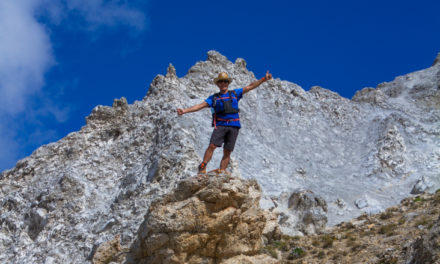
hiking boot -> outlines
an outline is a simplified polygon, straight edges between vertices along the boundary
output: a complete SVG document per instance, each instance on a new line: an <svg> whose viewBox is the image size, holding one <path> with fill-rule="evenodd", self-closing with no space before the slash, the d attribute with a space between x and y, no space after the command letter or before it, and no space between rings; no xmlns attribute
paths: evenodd
<svg viewBox="0 0 440 264"><path fill-rule="evenodd" d="M204 173L202 174L206 173L206 165L208 165L204 162L203 162L199 165L198 170L198 172L199 174Z"/></svg>

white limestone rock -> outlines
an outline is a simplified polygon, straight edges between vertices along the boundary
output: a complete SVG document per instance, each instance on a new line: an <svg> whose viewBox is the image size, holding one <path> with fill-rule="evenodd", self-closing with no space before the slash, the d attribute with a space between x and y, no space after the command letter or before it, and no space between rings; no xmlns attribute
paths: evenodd
<svg viewBox="0 0 440 264"><path fill-rule="evenodd" d="M417 181L414 185L411 191L411 194L420 194L426 191L435 184L429 181L423 176L421 178L417 180Z"/></svg>

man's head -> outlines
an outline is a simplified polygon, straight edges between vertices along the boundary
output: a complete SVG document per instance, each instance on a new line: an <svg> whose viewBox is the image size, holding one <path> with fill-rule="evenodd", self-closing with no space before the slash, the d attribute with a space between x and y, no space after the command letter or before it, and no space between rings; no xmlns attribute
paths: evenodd
<svg viewBox="0 0 440 264"><path fill-rule="evenodd" d="M231 82L232 82L232 78L230 78L226 72L222 72L220 73L219 73L218 77L214 79L214 83L219 87L221 93L225 93L228 91L228 87Z"/></svg>

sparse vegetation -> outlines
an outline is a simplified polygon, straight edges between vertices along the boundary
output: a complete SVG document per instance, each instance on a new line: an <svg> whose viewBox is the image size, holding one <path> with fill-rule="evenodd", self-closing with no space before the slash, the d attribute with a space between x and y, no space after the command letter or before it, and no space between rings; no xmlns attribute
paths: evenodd
<svg viewBox="0 0 440 264"><path fill-rule="evenodd" d="M355 252L359 251L362 247L363 246L359 243L355 242L351 247L351 251L354 252Z"/></svg>
<svg viewBox="0 0 440 264"><path fill-rule="evenodd" d="M328 235L323 235L321 238L321 240L323 244L323 248L327 248L332 247L333 243L333 242L335 239L335 237Z"/></svg>
<svg viewBox="0 0 440 264"><path fill-rule="evenodd" d="M400 207L393 207L377 215L360 215L355 225L349 221L340 224L336 226L326 234L300 237L282 236L281 240L272 242L269 254L275 257L277 253L281 252L282 258L286 261L280 263L368 263L375 258L376 263L388 264L405 263L406 257L403 241L414 241L428 232L433 226L440 213L440 191L435 194L425 194L415 197L403 199Z"/></svg>
<svg viewBox="0 0 440 264"><path fill-rule="evenodd" d="M346 239L348 239L348 241L353 241L357 240L356 236L352 233L351 232L346 235Z"/></svg>
<svg viewBox="0 0 440 264"><path fill-rule="evenodd" d="M436 193L436 195L434 197L434 204L439 204L440 202L440 193Z"/></svg>
<svg viewBox="0 0 440 264"><path fill-rule="evenodd" d="M405 217L401 217L398 221L399 226L400 225L403 225L406 221Z"/></svg>
<svg viewBox="0 0 440 264"><path fill-rule="evenodd" d="M288 257L288 259L293 260L291 259L296 259L301 258L306 255L306 251L302 248L301 247L297 247L293 249L290 253Z"/></svg>
<svg viewBox="0 0 440 264"><path fill-rule="evenodd" d="M363 214L358 217L357 216L357 220L364 220L368 219L368 215L364 213L365 214Z"/></svg>
<svg viewBox="0 0 440 264"><path fill-rule="evenodd" d="M312 241L312 245L316 247L318 247L320 244L319 240L315 239Z"/></svg>
<svg viewBox="0 0 440 264"><path fill-rule="evenodd" d="M394 215L393 214L392 212L387 210L387 211L380 214L380 218L381 220L385 220L390 218Z"/></svg>
<svg viewBox="0 0 440 264"><path fill-rule="evenodd" d="M262 251L262 253L264 253L268 254L274 258L278 258L278 255L276 249L272 246L269 245L265 247Z"/></svg>
<svg viewBox="0 0 440 264"><path fill-rule="evenodd" d="M392 223L390 224L388 224L380 227L379 232L381 234L383 234L387 236L391 236L395 234L394 231L394 230L397 226L396 224Z"/></svg>
<svg viewBox="0 0 440 264"><path fill-rule="evenodd" d="M361 237L369 236L374 235L374 230L367 230L365 231L361 231L360 234Z"/></svg>
<svg viewBox="0 0 440 264"><path fill-rule="evenodd" d="M427 226L431 223L432 223L431 219L428 216L424 215L420 217L414 224L415 227L422 226Z"/></svg>
<svg viewBox="0 0 440 264"><path fill-rule="evenodd" d="M325 252L324 251L320 251L317 256L320 260L321 259L325 257Z"/></svg>
<svg viewBox="0 0 440 264"><path fill-rule="evenodd" d="M300 239L302 237L298 236L294 236L284 235L284 233L281 237L282 240L287 241L295 241Z"/></svg>
<svg viewBox="0 0 440 264"><path fill-rule="evenodd" d="M347 229L353 229L354 227L353 223L349 222L346 223L342 226L345 227Z"/></svg>
<svg viewBox="0 0 440 264"><path fill-rule="evenodd" d="M285 251L288 250L288 242L284 240L278 240L273 242L273 246L277 249Z"/></svg>

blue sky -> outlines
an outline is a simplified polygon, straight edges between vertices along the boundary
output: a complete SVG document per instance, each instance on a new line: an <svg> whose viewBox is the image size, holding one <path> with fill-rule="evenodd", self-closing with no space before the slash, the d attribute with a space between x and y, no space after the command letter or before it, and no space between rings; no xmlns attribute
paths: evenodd
<svg viewBox="0 0 440 264"><path fill-rule="evenodd" d="M228 1L220 1L60 0L0 0L0 6L0 171L13 167L18 160L29 155L41 145L56 141L70 133L79 130L85 123L85 118L96 105L111 105L114 98L126 97L129 103L143 98L153 78L158 74L165 74L169 62L175 66L179 77L184 76L190 67L198 61L205 60L207 51L217 50L232 61L239 57L245 59L250 70L260 77L268 70L277 78L297 83L307 90L315 84L336 92L350 99L357 90L393 80L397 76L429 67L440 50L440 20L438 16L440 1L336 1Z"/></svg>

